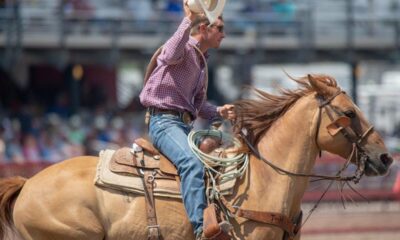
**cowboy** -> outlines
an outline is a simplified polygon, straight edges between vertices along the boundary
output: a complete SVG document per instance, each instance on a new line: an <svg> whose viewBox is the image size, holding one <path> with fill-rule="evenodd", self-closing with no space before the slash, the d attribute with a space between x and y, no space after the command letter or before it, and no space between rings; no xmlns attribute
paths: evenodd
<svg viewBox="0 0 400 240"><path fill-rule="evenodd" d="M233 105L228 104L218 107L206 101L207 77L207 63L205 62L208 57L207 51L211 48L218 48L225 36L224 31L224 22L221 15L212 25L206 16L196 14L190 10L187 0L183 0L183 6L185 15L177 30L163 46L162 51L157 58L157 66L150 76L140 95L140 101L149 111L151 115L149 123L149 136L155 146L176 165L181 179L181 191L184 205L197 239L201 236L203 224L203 212L206 206L204 175L204 167L200 160L192 153L188 143L187 137L193 126L193 121L199 116L210 121L223 118L233 120L236 116Z"/></svg>

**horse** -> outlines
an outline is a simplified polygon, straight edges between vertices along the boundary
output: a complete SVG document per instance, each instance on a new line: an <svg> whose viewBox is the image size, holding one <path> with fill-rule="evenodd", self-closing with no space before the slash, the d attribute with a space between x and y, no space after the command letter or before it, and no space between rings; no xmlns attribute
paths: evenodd
<svg viewBox="0 0 400 240"><path fill-rule="evenodd" d="M242 138L246 138L250 146L254 147L250 154L248 169L236 183L233 193L225 198L227 203L254 212L279 213L294 222L301 210L301 201L309 182L316 159L320 151L327 151L347 159L361 170L358 179L363 176L375 176L387 174L393 160L382 139L348 95L338 87L335 79L326 75L316 74L292 79L298 83L298 88L292 90L284 89L278 94L271 94L255 89L257 98L242 99L235 102L238 115L236 125L242 127ZM29 179L14 176L0 181L0 235L0 239L4 239L6 228L14 227L23 239L58 240L96 240L147 239L148 231L146 222L145 197L139 194L130 193L94 186L94 181L98 157L92 156L79 156L50 166ZM195 239L181 200L164 197L155 197L155 204L158 223L163 239L185 240ZM286 239L284 228L249 218L233 215L230 221L233 227L230 233L233 239ZM290 239L301 239L299 233Z"/></svg>

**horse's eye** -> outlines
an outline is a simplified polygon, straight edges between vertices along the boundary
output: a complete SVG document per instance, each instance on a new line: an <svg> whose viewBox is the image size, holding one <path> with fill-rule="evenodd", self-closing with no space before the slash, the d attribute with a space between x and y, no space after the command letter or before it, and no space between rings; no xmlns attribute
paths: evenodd
<svg viewBox="0 0 400 240"><path fill-rule="evenodd" d="M344 112L345 116L349 117L350 118L355 118L356 117L356 113L352 110L348 110Z"/></svg>

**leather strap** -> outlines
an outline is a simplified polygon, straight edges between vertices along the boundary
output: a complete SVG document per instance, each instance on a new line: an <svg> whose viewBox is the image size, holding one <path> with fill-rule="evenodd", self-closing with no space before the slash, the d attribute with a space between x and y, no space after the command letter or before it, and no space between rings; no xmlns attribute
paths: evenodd
<svg viewBox="0 0 400 240"><path fill-rule="evenodd" d="M272 225L276 226L280 228L285 232L283 240L292 240L300 230L302 221L302 212L301 210L294 224L291 219L285 215L280 213L266 212L250 210L234 207L226 200L224 196L221 195L220 198L221 202L230 212L234 214L234 217L240 217L255 221Z"/></svg>
<svg viewBox="0 0 400 240"><path fill-rule="evenodd" d="M189 124L193 122L194 118L190 112L186 111L181 111L166 109L161 109L153 107L149 107L147 111L148 113L149 111L149 116L153 116L152 115L161 113L162 114L168 114L178 116L185 124Z"/></svg>
<svg viewBox="0 0 400 240"><path fill-rule="evenodd" d="M145 75L143 83L143 87L145 86L152 72L153 72L157 65L157 59L159 55L160 55L162 50L162 46L158 48L151 58L151 59L146 69Z"/></svg>
<svg viewBox="0 0 400 240"><path fill-rule="evenodd" d="M203 216L204 220L203 227L203 234L205 238L209 238L213 237L221 232L221 228L218 223L217 214L217 208L214 202L208 205L208 206L204 211Z"/></svg>
<svg viewBox="0 0 400 240"><path fill-rule="evenodd" d="M294 237L294 225L288 217L284 215L279 213L265 212L249 210L247 210L239 208L237 211L236 216L241 217L255 221L273 225L278 227L282 229L287 233L289 234L289 237Z"/></svg>
<svg viewBox="0 0 400 240"><path fill-rule="evenodd" d="M221 225L222 223L218 217L216 216L220 214L220 213L215 203L210 203L206 209L204 211L204 215L203 213L204 218L202 240L230 240L231 238L227 231L228 231L228 229L224 229ZM228 223L226 222L226 224L230 224Z"/></svg>
<svg viewBox="0 0 400 240"><path fill-rule="evenodd" d="M294 228L293 232L295 237L300 231L302 226L303 226L302 223L303 217L303 213L304 212L300 211L296 218L294 222Z"/></svg>
<svg viewBox="0 0 400 240"><path fill-rule="evenodd" d="M159 226L157 223L157 219L156 215L154 197L153 192L154 176L152 175L152 171L148 171L146 170L143 174L143 178L142 178L144 186L145 192L146 207L148 230L148 240L159 240L161 236L161 232L160 231Z"/></svg>

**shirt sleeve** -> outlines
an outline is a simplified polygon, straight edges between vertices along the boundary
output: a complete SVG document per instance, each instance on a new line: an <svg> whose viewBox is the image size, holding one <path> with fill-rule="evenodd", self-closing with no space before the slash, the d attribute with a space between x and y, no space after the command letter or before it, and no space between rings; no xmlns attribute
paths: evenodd
<svg viewBox="0 0 400 240"><path fill-rule="evenodd" d="M189 39L191 26L191 21L188 17L184 17L182 21L177 30L172 36L164 45L161 53L159 57L159 60L166 63L166 64L171 65L179 63L184 58L186 44L187 44Z"/></svg>
<svg viewBox="0 0 400 240"><path fill-rule="evenodd" d="M210 121L219 120L221 119L217 111L217 106L216 106L212 104L205 100L201 107L199 112L199 116Z"/></svg>
<svg viewBox="0 0 400 240"><path fill-rule="evenodd" d="M194 99L194 103L195 107L199 110L198 115L203 118L212 121L220 116L219 115L217 111L217 106L214 105L207 101L207 99L205 91L205 86L202 86L201 89L196 95Z"/></svg>

